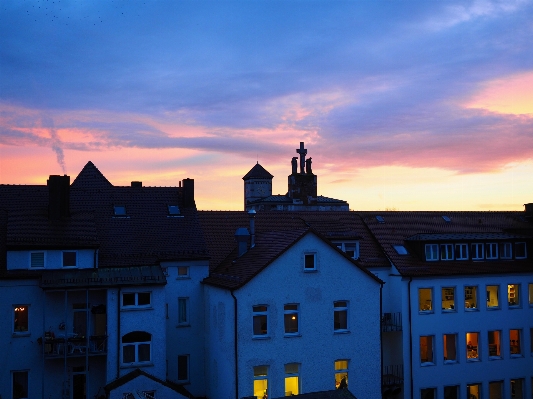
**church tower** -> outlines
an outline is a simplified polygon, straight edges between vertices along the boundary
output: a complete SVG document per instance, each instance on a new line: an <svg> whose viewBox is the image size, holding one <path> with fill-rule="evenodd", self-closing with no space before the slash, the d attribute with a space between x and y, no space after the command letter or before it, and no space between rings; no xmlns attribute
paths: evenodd
<svg viewBox="0 0 533 399"><path fill-rule="evenodd" d="M298 168L298 157L293 157L291 162L292 166L292 174L288 176L288 196L294 201L298 201L302 204L307 205L317 204L317 176L312 171L312 158L306 159L307 151L304 147L304 142L300 142L300 148L295 150L299 155L299 171Z"/></svg>
<svg viewBox="0 0 533 399"><path fill-rule="evenodd" d="M258 163L242 178L244 181L244 209L247 209L247 205L249 203L272 195L272 180L274 176L272 175Z"/></svg>

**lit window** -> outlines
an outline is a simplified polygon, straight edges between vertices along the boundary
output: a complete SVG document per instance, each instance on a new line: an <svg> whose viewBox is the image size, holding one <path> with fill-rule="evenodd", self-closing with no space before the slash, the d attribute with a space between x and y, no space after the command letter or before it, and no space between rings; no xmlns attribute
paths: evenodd
<svg viewBox="0 0 533 399"><path fill-rule="evenodd" d="M501 357L501 332L496 330L497 331L488 331L488 340L489 354L489 358L496 359L500 359Z"/></svg>
<svg viewBox="0 0 533 399"><path fill-rule="evenodd" d="M268 307L265 305L260 305L256 306L253 306L253 337L262 337L267 336L268 332Z"/></svg>
<svg viewBox="0 0 533 399"><path fill-rule="evenodd" d="M473 260L479 260L484 259L484 244L482 243L472 243L471 246L471 255Z"/></svg>
<svg viewBox="0 0 533 399"><path fill-rule="evenodd" d="M426 244L425 247L425 252L426 260L429 261L435 261L439 259L438 250L438 244Z"/></svg>
<svg viewBox="0 0 533 399"><path fill-rule="evenodd" d="M528 286L528 302L530 306L533 305L533 284L531 283L529 283Z"/></svg>
<svg viewBox="0 0 533 399"><path fill-rule="evenodd" d="M176 205L168 205L168 215L171 216L176 216L180 215L180 210L178 206Z"/></svg>
<svg viewBox="0 0 533 399"><path fill-rule="evenodd" d="M122 336L122 363L127 365L149 363L151 360L151 334L141 331L135 331Z"/></svg>
<svg viewBox="0 0 533 399"><path fill-rule="evenodd" d="M344 389L348 388L348 360L338 360L336 361L335 362L335 379L336 389Z"/></svg>
<svg viewBox="0 0 533 399"><path fill-rule="evenodd" d="M515 245L515 258L518 259L523 259L527 258L526 243L524 242L517 242Z"/></svg>
<svg viewBox="0 0 533 399"><path fill-rule="evenodd" d="M418 290L419 306L419 311L422 312L430 312L433 310L432 303L432 289L430 288L421 288Z"/></svg>
<svg viewBox="0 0 533 399"><path fill-rule="evenodd" d="M434 388L424 388L422 389L421 390L421 399L435 399L436 397L436 389Z"/></svg>
<svg viewBox="0 0 533 399"><path fill-rule="evenodd" d="M504 398L503 393L503 381L492 381L490 382L489 383L489 399L502 399Z"/></svg>
<svg viewBox="0 0 533 399"><path fill-rule="evenodd" d="M345 301L334 301L334 332L343 332L348 330L347 318L348 310L348 303Z"/></svg>
<svg viewBox="0 0 533 399"><path fill-rule="evenodd" d="M126 211L125 206L121 205L115 205L114 208L114 216L126 216Z"/></svg>
<svg viewBox="0 0 533 399"><path fill-rule="evenodd" d="M453 260L454 258L453 244L441 244L440 247L441 260Z"/></svg>
<svg viewBox="0 0 533 399"><path fill-rule="evenodd" d="M299 304L288 304L284 306L284 319L285 335L298 335L299 331Z"/></svg>
<svg viewBox="0 0 533 399"><path fill-rule="evenodd" d="M524 379L511 379L511 398L516 399L525 399L524 384Z"/></svg>
<svg viewBox="0 0 533 399"><path fill-rule="evenodd" d="M459 397L459 386L444 386L444 398L447 399L458 399Z"/></svg>
<svg viewBox="0 0 533 399"><path fill-rule="evenodd" d="M178 325L189 325L189 298L178 298Z"/></svg>
<svg viewBox="0 0 533 399"><path fill-rule="evenodd" d="M487 293L487 308L499 308L499 286L497 285L489 285L486 287Z"/></svg>
<svg viewBox="0 0 533 399"><path fill-rule="evenodd" d="M45 264L45 253L43 252L32 252L30 255L30 267L33 268L44 268Z"/></svg>
<svg viewBox="0 0 533 399"><path fill-rule="evenodd" d="M297 395L300 393L299 368L299 363L291 363L285 365L285 396Z"/></svg>
<svg viewBox="0 0 533 399"><path fill-rule="evenodd" d="M455 294L454 296L455 289L452 287L444 287L446 288L442 288L442 310L449 311L455 310Z"/></svg>
<svg viewBox="0 0 533 399"><path fill-rule="evenodd" d="M24 399L28 398L28 371L12 371L12 387L13 399Z"/></svg>
<svg viewBox="0 0 533 399"><path fill-rule="evenodd" d="M433 336L420 336L420 360L421 364L426 365L434 365L433 349L434 345L433 344Z"/></svg>
<svg viewBox="0 0 533 399"><path fill-rule="evenodd" d="M508 305L512 307L518 307L519 303L519 296L520 292L519 291L520 285L518 284L509 284L508 287Z"/></svg>
<svg viewBox="0 0 533 399"><path fill-rule="evenodd" d="M485 245L486 255L486 259L498 259L498 244L496 243L488 243Z"/></svg>
<svg viewBox="0 0 533 399"><path fill-rule="evenodd" d="M357 242L336 242L338 243L334 243L339 249L347 254L350 258L354 259L358 259L359 257L359 243Z"/></svg>
<svg viewBox="0 0 533 399"><path fill-rule="evenodd" d="M521 347L521 330L517 329L511 329L510 332L510 349L511 357L516 357L521 355L522 354Z"/></svg>
<svg viewBox="0 0 533 399"><path fill-rule="evenodd" d="M147 308L151 306L151 292L126 292L122 294L122 308Z"/></svg>
<svg viewBox="0 0 533 399"><path fill-rule="evenodd" d="M464 292L465 296L465 308L468 309L477 309L477 286L465 286Z"/></svg>
<svg viewBox="0 0 533 399"><path fill-rule="evenodd" d="M477 384L467 384L467 395L466 397L470 399L477 398L481 398L481 384L479 383Z"/></svg>
<svg viewBox="0 0 533 399"><path fill-rule="evenodd" d="M443 337L444 359L444 363L457 363L457 334L444 334Z"/></svg>
<svg viewBox="0 0 533 399"><path fill-rule="evenodd" d="M500 258L503 259L512 259L512 243L508 242L504 242L506 243L500 243Z"/></svg>
<svg viewBox="0 0 533 399"><path fill-rule="evenodd" d="M401 245L393 245L393 247L398 254L401 255L408 255L408 252L405 246Z"/></svg>
<svg viewBox="0 0 533 399"><path fill-rule="evenodd" d="M468 245L466 244L455 244L455 259L458 260L467 260L469 259L468 252Z"/></svg>
<svg viewBox="0 0 533 399"><path fill-rule="evenodd" d="M471 361L478 360L479 360L478 344L479 338L479 333L475 332L468 332L470 333L466 333L467 353L467 360Z"/></svg>
<svg viewBox="0 0 533 399"><path fill-rule="evenodd" d="M188 278L189 276L189 267L187 266L178 266L178 278Z"/></svg>
<svg viewBox="0 0 533 399"><path fill-rule="evenodd" d="M28 305L17 305L13 307L14 311L14 322L13 329L14 333L27 333L29 330L29 319L28 317L29 309Z"/></svg>
<svg viewBox="0 0 533 399"><path fill-rule="evenodd" d="M314 253L304 254L304 270L308 271L311 270L316 270L316 254Z"/></svg>
<svg viewBox="0 0 533 399"><path fill-rule="evenodd" d="M253 368L254 373L253 396L259 399L264 399L268 398L268 366L257 366Z"/></svg>
<svg viewBox="0 0 533 399"><path fill-rule="evenodd" d="M62 254L62 263L63 267L76 267L77 265L77 253L73 251L64 251Z"/></svg>
<svg viewBox="0 0 533 399"><path fill-rule="evenodd" d="M178 382L182 383L190 381L189 380L189 355L178 355Z"/></svg>

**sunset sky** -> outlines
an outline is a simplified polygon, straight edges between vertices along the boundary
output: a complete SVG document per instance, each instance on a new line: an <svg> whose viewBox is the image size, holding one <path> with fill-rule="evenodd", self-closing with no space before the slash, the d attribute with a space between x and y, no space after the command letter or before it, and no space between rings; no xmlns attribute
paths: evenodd
<svg viewBox="0 0 533 399"><path fill-rule="evenodd" d="M522 210L524 203L533 202L533 1L398 0L394 1L248 1L2 0L0 4L0 184L45 184L49 174L69 174L73 180L89 160L115 185L129 185L132 180L141 180L145 186L171 186L188 177L194 179L198 209L235 210L243 208L243 177L257 161L274 175L274 194L286 194L291 158L303 140L318 178L318 194L348 201L354 210Z"/></svg>

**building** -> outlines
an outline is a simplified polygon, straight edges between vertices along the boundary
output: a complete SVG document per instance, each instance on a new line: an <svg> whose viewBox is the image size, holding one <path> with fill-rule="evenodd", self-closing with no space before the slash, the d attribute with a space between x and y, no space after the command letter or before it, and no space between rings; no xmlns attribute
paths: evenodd
<svg viewBox="0 0 533 399"><path fill-rule="evenodd" d="M243 177L244 183L244 210L269 211L349 211L349 204L345 201L322 196L317 194L317 177L312 170L312 158L306 159L307 151L304 147L304 143L300 141L300 148L295 150L299 155L299 167L298 164L298 157L293 157L291 162L292 172L288 177L288 192L284 195L272 195L272 180L274 176L258 163Z"/></svg>

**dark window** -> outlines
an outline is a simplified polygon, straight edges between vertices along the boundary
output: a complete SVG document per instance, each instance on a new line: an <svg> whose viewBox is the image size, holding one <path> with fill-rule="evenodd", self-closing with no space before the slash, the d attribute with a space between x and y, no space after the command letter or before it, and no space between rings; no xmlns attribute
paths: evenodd
<svg viewBox="0 0 533 399"><path fill-rule="evenodd" d="M67 251L63 252L63 267L74 267L77 265L76 260L76 252L65 252Z"/></svg>
<svg viewBox="0 0 533 399"><path fill-rule="evenodd" d="M37 267L44 267L44 252L35 252L31 253L31 263L30 265L32 268Z"/></svg>
<svg viewBox="0 0 533 399"><path fill-rule="evenodd" d="M181 381L188 381L189 379L189 355L179 355L178 358L178 380Z"/></svg>
<svg viewBox="0 0 533 399"><path fill-rule="evenodd" d="M28 371L18 371L12 373L13 395L13 399L19 399L28 398Z"/></svg>
<svg viewBox="0 0 533 399"><path fill-rule="evenodd" d="M314 269L316 268L315 259L315 254L305 254L305 266L304 264L305 269L310 270Z"/></svg>

